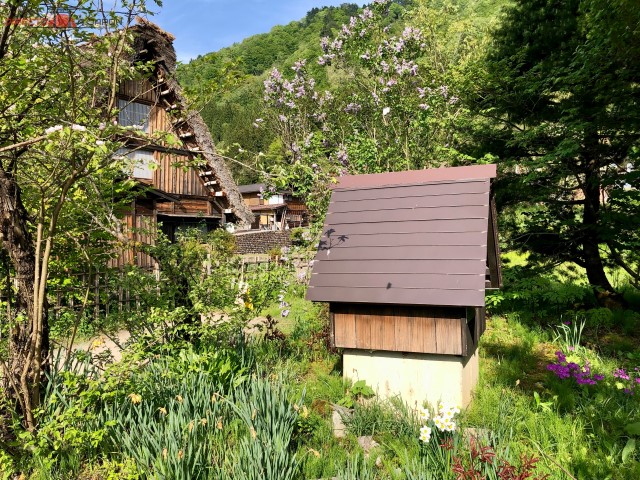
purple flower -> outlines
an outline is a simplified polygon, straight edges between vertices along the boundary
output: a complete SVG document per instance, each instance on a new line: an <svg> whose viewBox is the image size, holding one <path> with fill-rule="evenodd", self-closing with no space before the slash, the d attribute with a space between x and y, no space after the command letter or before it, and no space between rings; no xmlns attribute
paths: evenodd
<svg viewBox="0 0 640 480"><path fill-rule="evenodd" d="M359 17L360 17L361 20L371 19L373 16L373 12L368 8L364 8L362 12Z"/></svg>
<svg viewBox="0 0 640 480"><path fill-rule="evenodd" d="M570 321L564 321L563 324L566 325L571 325L572 322Z"/></svg>
<svg viewBox="0 0 640 480"><path fill-rule="evenodd" d="M566 357L562 351L556 351L556 355L558 362L562 363L566 362Z"/></svg>
<svg viewBox="0 0 640 480"><path fill-rule="evenodd" d="M287 317L289 315L290 311L289 309L286 309L282 311L281 314L282 317Z"/></svg>
<svg viewBox="0 0 640 480"><path fill-rule="evenodd" d="M360 111L362 107L361 106L360 104L355 103L351 103L346 106L345 111L347 113L356 113Z"/></svg>
<svg viewBox="0 0 640 480"><path fill-rule="evenodd" d="M602 375L596 374L595 376L594 374L592 378L597 381L601 381L605 379L604 375Z"/></svg>
<svg viewBox="0 0 640 480"><path fill-rule="evenodd" d="M624 369L615 369L613 375L615 378L619 378L625 380L629 380L630 378L628 374L626 373Z"/></svg>
<svg viewBox="0 0 640 480"><path fill-rule="evenodd" d="M344 146L341 146L339 150L337 151L336 156L338 160L342 165L346 167L347 166L348 156L347 152Z"/></svg>
<svg viewBox="0 0 640 480"><path fill-rule="evenodd" d="M322 37L320 41L320 45L323 51L326 52L327 52L329 45L329 37L325 36L323 37Z"/></svg>

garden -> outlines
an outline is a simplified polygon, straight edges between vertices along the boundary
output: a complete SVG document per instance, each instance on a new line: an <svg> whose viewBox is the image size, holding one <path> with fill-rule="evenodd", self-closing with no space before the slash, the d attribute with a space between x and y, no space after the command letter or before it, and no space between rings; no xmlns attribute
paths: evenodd
<svg viewBox="0 0 640 480"><path fill-rule="evenodd" d="M119 362L113 362L108 353L93 354L94 346L70 353L60 347L48 377L44 400L36 415L39 428L35 434L21 430L19 419L13 418L14 440L3 444L0 467L4 478L62 479L153 478L240 478L257 479L335 478L346 479L513 479L634 478L640 474L640 456L635 445L640 433L640 381L637 328L640 316L635 310L611 310L597 306L591 289L574 278L570 269L557 269L555 274L525 278L520 274L525 258L507 254L504 260L508 288L490 295L488 329L480 342L481 374L471 405L463 411L456 405L407 405L399 398L380 400L367 384L342 379L340 352L330 348L327 307L304 300L309 263L315 250L310 243L283 251L277 261L239 269L240 258L232 254L233 238L221 230L205 236L192 230L175 245L174 272L202 272L182 279L187 290L169 291L177 282L149 279L143 271L131 270L129 288L139 288L139 316L124 323L117 310L97 327L90 312L77 320L78 337L85 338L126 327L132 333ZM213 275L206 275L200 266L213 254ZM55 332L56 341L63 345L69 325ZM637 308L639 299L630 292L627 300Z"/></svg>

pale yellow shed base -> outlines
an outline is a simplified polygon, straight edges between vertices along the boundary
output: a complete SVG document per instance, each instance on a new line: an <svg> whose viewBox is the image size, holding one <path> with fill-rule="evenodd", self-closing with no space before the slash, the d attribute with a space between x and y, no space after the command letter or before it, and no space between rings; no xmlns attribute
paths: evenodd
<svg viewBox="0 0 640 480"><path fill-rule="evenodd" d="M470 402L479 377L479 361L477 349L471 357L463 358L458 356L377 351L372 352L345 348L343 356L343 376L354 381L363 380L376 391L380 398L387 398L398 395L411 406L421 405L425 401L434 406L439 402L466 408Z"/></svg>

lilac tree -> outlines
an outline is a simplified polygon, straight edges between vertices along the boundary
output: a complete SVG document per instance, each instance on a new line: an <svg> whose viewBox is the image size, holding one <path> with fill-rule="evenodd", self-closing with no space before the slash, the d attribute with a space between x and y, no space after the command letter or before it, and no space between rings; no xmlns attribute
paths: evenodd
<svg viewBox="0 0 640 480"><path fill-rule="evenodd" d="M448 86L442 83L430 64L436 61L426 55L429 49L420 29L410 26L385 26L390 1L376 0L345 24L335 38L321 38L323 53L316 61L326 72L333 86L331 90L319 90L315 79L309 74L307 61L301 60L294 64L291 76L274 69L264 83L265 117L254 124L255 128L273 128L278 133L282 162L262 162L274 185L279 188L291 188L304 196L313 213L323 213L328 197L326 186L341 174L374 173L431 167L466 159L453 148L453 122L460 109L458 99Z"/></svg>

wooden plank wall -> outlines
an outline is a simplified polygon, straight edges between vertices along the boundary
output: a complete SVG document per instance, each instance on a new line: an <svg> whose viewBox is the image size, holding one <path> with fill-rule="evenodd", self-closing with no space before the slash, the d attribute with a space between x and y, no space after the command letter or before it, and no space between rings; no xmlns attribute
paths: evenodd
<svg viewBox="0 0 640 480"><path fill-rule="evenodd" d="M208 196L209 193L200 180L197 169L176 167L175 164L186 164L188 157L168 154L160 151L154 151L154 157L159 166L153 173L153 184L156 188L172 194L185 195ZM122 98L151 105L149 124L149 133L160 132L173 132L168 113L157 102L155 92L149 81L143 81L126 81L121 84L119 93Z"/></svg>
<svg viewBox="0 0 640 480"><path fill-rule="evenodd" d="M469 335L466 319L466 309L458 307L409 306L397 305L369 305L332 303L330 307L332 314L335 346L339 348L354 348L366 350L380 350L419 353L466 355L470 348L474 348L473 343L468 341Z"/></svg>
<svg viewBox="0 0 640 480"><path fill-rule="evenodd" d="M110 260L107 265L108 268L121 268L128 265L135 265L141 268L152 270L157 267L155 260L136 247L143 244L152 245L156 242L154 233L157 229L157 222L152 210L146 206L137 205L136 208L136 215L132 212L124 214L121 220L123 229L131 242L131 246L120 248L116 253L115 257Z"/></svg>

